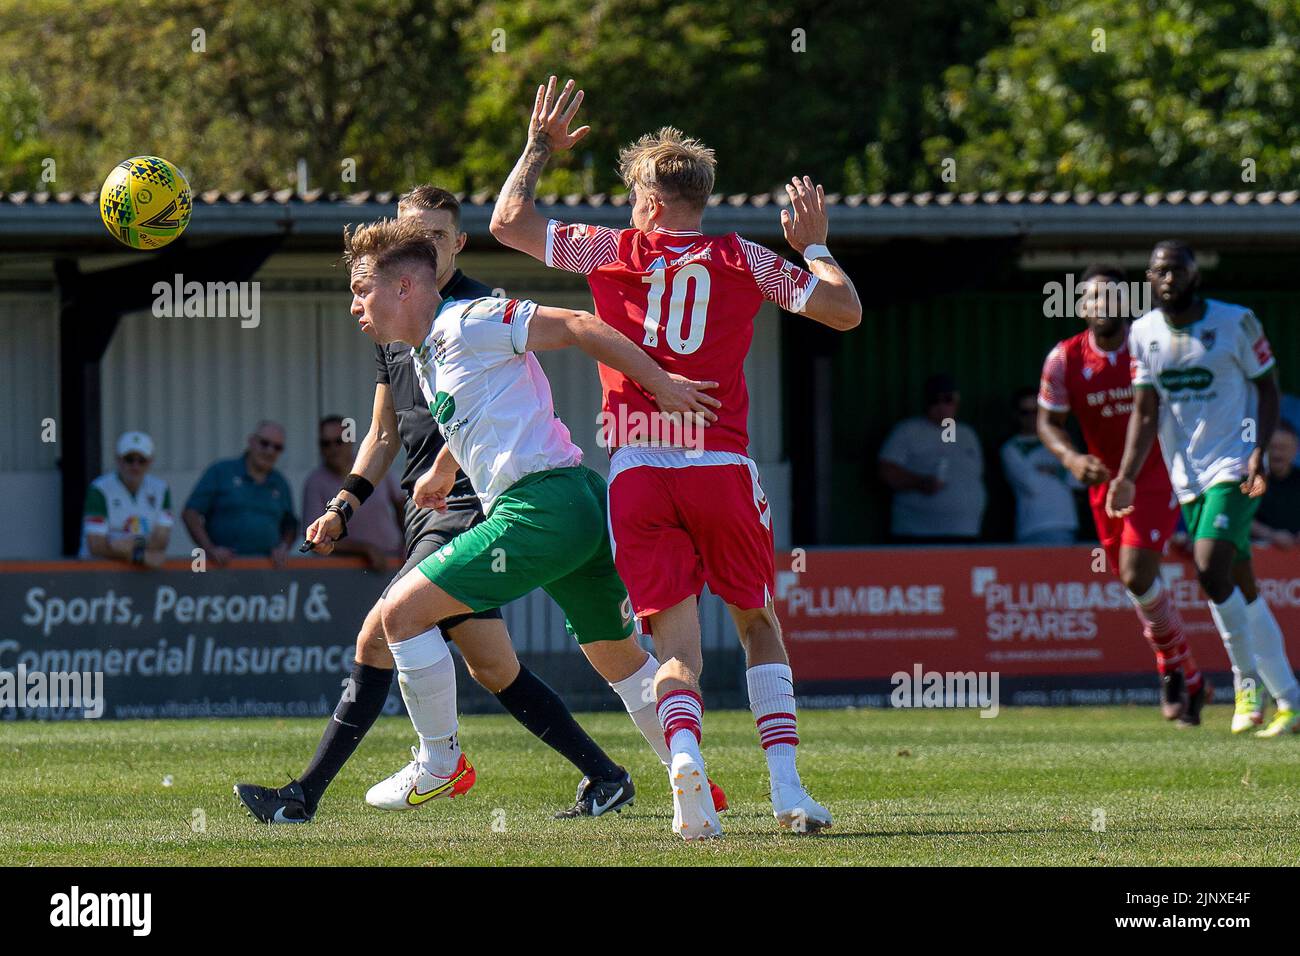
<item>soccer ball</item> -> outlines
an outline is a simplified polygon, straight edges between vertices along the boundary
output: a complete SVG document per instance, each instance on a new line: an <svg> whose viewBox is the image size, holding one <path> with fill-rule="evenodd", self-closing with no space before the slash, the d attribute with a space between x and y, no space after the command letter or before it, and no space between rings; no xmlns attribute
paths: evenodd
<svg viewBox="0 0 1300 956"><path fill-rule="evenodd" d="M147 250L159 249L177 238L185 229L190 219L192 208L192 194L188 183L179 170L167 160L152 156L140 156L126 160L114 168L102 186L99 202L101 217L109 231L121 242L136 249Z"/></svg>

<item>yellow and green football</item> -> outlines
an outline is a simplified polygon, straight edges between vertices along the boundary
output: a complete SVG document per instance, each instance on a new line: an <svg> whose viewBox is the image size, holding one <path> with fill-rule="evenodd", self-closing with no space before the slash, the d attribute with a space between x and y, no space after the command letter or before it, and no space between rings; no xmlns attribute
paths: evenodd
<svg viewBox="0 0 1300 956"><path fill-rule="evenodd" d="M188 224L192 210L192 195L188 182L178 168L167 160L153 156L138 156L124 161L113 169L102 186L99 203L102 220L110 232L121 242L136 249L153 250L163 247L181 235Z"/></svg>

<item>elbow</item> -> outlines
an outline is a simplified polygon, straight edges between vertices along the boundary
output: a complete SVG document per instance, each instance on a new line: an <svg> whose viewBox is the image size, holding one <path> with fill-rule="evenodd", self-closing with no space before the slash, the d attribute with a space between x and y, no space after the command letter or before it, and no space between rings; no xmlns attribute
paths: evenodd
<svg viewBox="0 0 1300 956"><path fill-rule="evenodd" d="M862 319L862 308L860 302L855 300L843 313L839 327L839 331L849 331L860 326Z"/></svg>
<svg viewBox="0 0 1300 956"><path fill-rule="evenodd" d="M498 206L494 208L489 226L489 230L492 236L504 245L511 245L510 240L518 219L515 211Z"/></svg>

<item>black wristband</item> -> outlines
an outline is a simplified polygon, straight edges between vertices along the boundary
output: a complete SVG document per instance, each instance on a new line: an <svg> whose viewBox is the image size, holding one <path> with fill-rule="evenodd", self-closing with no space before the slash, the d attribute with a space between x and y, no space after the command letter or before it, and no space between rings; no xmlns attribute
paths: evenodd
<svg viewBox="0 0 1300 956"><path fill-rule="evenodd" d="M349 492L357 498L359 504L363 504L374 491L374 487L371 482L359 474L351 473L345 478L341 490Z"/></svg>

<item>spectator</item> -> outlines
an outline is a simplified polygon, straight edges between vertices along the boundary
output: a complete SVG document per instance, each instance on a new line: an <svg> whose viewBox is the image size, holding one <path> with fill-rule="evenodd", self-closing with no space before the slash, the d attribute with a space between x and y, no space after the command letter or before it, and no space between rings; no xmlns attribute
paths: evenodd
<svg viewBox="0 0 1300 956"><path fill-rule="evenodd" d="M362 555L374 570L386 569L388 556L404 557L404 534L399 517L405 507L405 497L394 471L389 470L371 495L347 523L347 537L336 542L332 553ZM303 529L326 511L327 504L335 497L342 482L352 470L357 448L355 441L345 440L344 423L341 416L328 416L320 422L318 438L322 462L306 479L303 491Z"/></svg>
<svg viewBox="0 0 1300 956"><path fill-rule="evenodd" d="M242 456L215 462L207 468L187 501L182 517L193 539L217 566L226 565L235 555L269 555L276 566L282 566L298 527L292 508L291 491L285 478L274 467L285 446L285 431L279 424L263 420L249 437L246 451Z"/></svg>
<svg viewBox="0 0 1300 956"><path fill-rule="evenodd" d="M1252 529L1253 539L1282 548L1294 548L1297 544L1297 535L1300 531L1300 471L1294 464L1300 443L1295 426L1283 419L1277 426L1268 447L1269 474L1267 491L1261 500Z"/></svg>
<svg viewBox="0 0 1300 956"><path fill-rule="evenodd" d="M151 438L143 432L130 431L122 434L117 443L116 471L104 474L93 481L88 489L83 512L83 534L79 554L80 558L99 558L117 560L151 568L158 568L163 562L174 522L169 488L165 481L148 473L153 459L154 450Z"/></svg>
<svg viewBox="0 0 1300 956"><path fill-rule="evenodd" d="M1079 487L1067 470L1037 436L1038 407L1036 386L1018 389L1013 398L1018 430L1001 448L1001 458L1004 474L1016 497L1016 521L1015 540L1021 544L1062 545L1075 543L1079 519L1072 489Z"/></svg>
<svg viewBox="0 0 1300 956"><path fill-rule="evenodd" d="M987 496L983 483L983 457L978 437L970 426L955 421L961 399L953 378L946 373L933 376L924 385L924 415L900 421L889 434L879 454L879 476L893 491L891 531L892 539L900 543L967 543L979 536Z"/></svg>
<svg viewBox="0 0 1300 956"><path fill-rule="evenodd" d="M1280 403L1280 418L1293 424L1300 422L1300 396L1282 393ZM1300 468L1300 448L1293 460L1296 466Z"/></svg>

